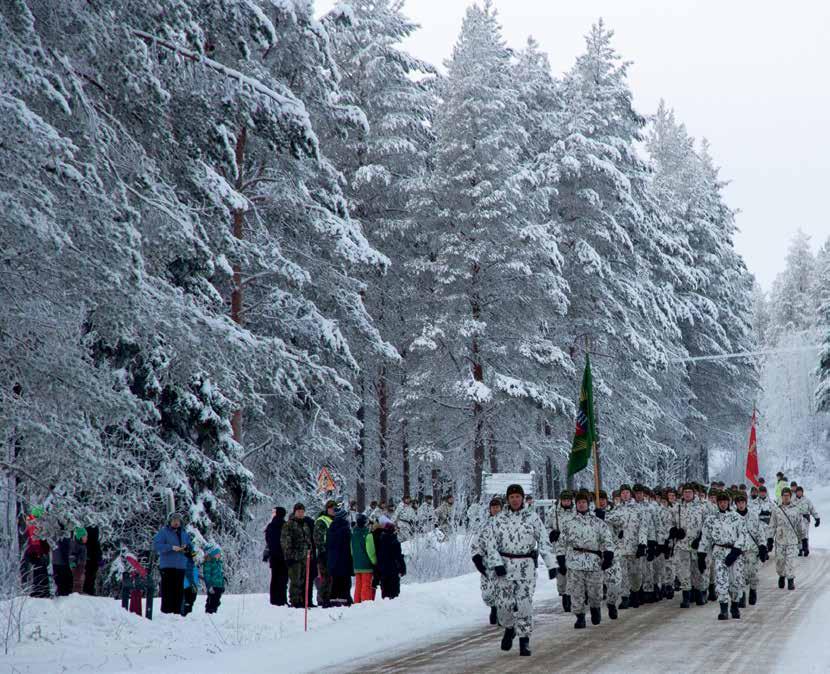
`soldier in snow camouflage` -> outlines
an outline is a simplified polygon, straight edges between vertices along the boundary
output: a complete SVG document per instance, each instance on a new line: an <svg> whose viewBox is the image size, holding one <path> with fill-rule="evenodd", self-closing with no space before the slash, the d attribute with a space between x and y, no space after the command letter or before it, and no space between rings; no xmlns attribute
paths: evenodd
<svg viewBox="0 0 830 674"><path fill-rule="evenodd" d="M804 488L801 486L797 486L795 492L792 502L796 505L801 508L802 513L804 540L808 541L803 547L802 552L803 556L809 556L809 534L811 518L814 520L816 528L820 526L820 518L818 513L809 498L804 495Z"/></svg>
<svg viewBox="0 0 830 674"><path fill-rule="evenodd" d="M739 603L739 608L744 608L746 604L746 587L749 586L749 605L755 605L757 601L758 575L760 563L767 560L766 539L764 535L765 529L759 519L757 511L748 509L746 493L740 493L735 496L735 511L743 520L748 545L743 557L743 568L744 572L743 585L743 591Z"/></svg>
<svg viewBox="0 0 830 674"><path fill-rule="evenodd" d="M495 585L495 573L493 569L488 569L484 563L485 551L482 542L482 534L484 530L490 523L492 518L502 511L502 500L496 497L491 500L489 506L489 513L490 517L481 524L471 543L471 549L472 561L481 575L481 588L482 600L490 609L490 625L497 625L497 615Z"/></svg>
<svg viewBox="0 0 830 674"><path fill-rule="evenodd" d="M559 542L560 549L564 548L565 555L557 555L557 564L566 568L568 592L572 599L572 610L576 617L575 629L585 628L585 605L586 595L589 604L592 624L597 625L601 622L600 608L602 601L603 572L612 566L614 555L614 548L610 531L604 522L589 512L589 497L587 492L579 492L576 496L576 514L564 524Z"/></svg>
<svg viewBox="0 0 830 674"><path fill-rule="evenodd" d="M620 504L606 515L606 521L617 538L615 542L623 579L622 584L622 601L619 609L635 608L640 605L639 595L642 585L641 567L639 560L646 555L648 526L643 520L643 510L631 499L631 487L625 484L620 487Z"/></svg>
<svg viewBox="0 0 830 674"><path fill-rule="evenodd" d="M574 517L575 513L573 506L573 492L567 489L560 491L559 502L548 512L546 524L549 531L549 539L553 547L553 552L555 556L564 555L564 549L559 546L559 540L562 528L567 521ZM566 573L561 568L556 577L557 589L562 601L563 611L571 612L571 597L568 593Z"/></svg>
<svg viewBox="0 0 830 674"><path fill-rule="evenodd" d="M508 507L494 517L483 531L481 538L485 553L484 562L486 567L494 569L496 574L495 589L499 624L506 628L501 644L502 650L511 650L514 636L520 635L520 655L530 655L529 638L532 631L532 619L533 597L535 589L537 557L541 556L549 570L549 578L554 577L556 563L546 535L544 526L538 515L524 507L524 493L521 485L511 485L507 490Z"/></svg>
<svg viewBox="0 0 830 674"><path fill-rule="evenodd" d="M603 570L603 581L607 590L606 600L609 618L613 619L617 619L618 615L618 604L622 597L622 573L619 561L618 555L614 555L611 566ZM607 493L601 490L599 493L599 500L594 515L604 523L613 540L613 532L608 524L604 522L607 513L611 507L608 501Z"/></svg>
<svg viewBox="0 0 830 674"><path fill-rule="evenodd" d="M693 484L685 484L682 489L681 500L673 514L673 525L669 532L674 541L675 571L680 584L682 595L681 608L689 608L694 595L695 603L699 605L704 604L699 589L702 584L701 574L697 562L697 551L704 521L704 505L695 498L695 489Z"/></svg>
<svg viewBox="0 0 830 674"><path fill-rule="evenodd" d="M717 512L708 518L704 524L698 555L700 570L705 569L707 556L713 560L715 572L715 589L720 606L719 620L727 620L730 613L733 618L740 618L738 599L743 587L744 572L741 557L743 551L747 549L746 530L743 520L736 512L729 509L730 501L729 494L723 491L716 494Z"/></svg>
<svg viewBox="0 0 830 674"><path fill-rule="evenodd" d="M783 487L781 494L781 504L773 507L770 525L773 536L766 542L769 550L775 549L776 568L779 578L779 588L783 588L785 579L789 590L794 590L794 561L797 556L800 545L804 546L805 535L803 526L802 511L801 507L791 502L792 493L789 487Z"/></svg>

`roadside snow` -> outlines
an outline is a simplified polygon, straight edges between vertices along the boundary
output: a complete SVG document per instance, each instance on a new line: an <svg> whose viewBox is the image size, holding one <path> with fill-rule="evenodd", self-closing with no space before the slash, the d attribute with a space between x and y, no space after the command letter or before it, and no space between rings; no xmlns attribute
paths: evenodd
<svg viewBox="0 0 830 674"><path fill-rule="evenodd" d="M830 641L827 637L827 626L830 622L830 584L828 584L809 612L803 616L794 636L779 657L776 671L797 671L802 674L830 672ZM818 549L830 550L830 486L807 491L807 496L811 499L821 519L821 526L816 529L811 525L809 538L811 550ZM798 577L796 572L796 588L798 588ZM809 563L809 558L803 563Z"/></svg>
<svg viewBox="0 0 830 674"><path fill-rule="evenodd" d="M27 599L24 608L22 643L12 644L9 656L0 656L1 674L42 674L48 672L140 672L144 674L236 673L264 674L318 671L353 659L408 647L421 646L447 637L449 632L486 624L488 613L480 598L478 573L436 582L404 585L400 599L364 603L345 609L309 610L309 633L303 633L303 611L269 605L267 594L224 596L218 615L208 616L203 612L204 597L201 593L193 614L185 618L161 614L157 603L152 622L122 610L116 600L76 595L55 600ZM555 585L540 567L536 601L556 596ZM0 605L0 618L6 617L8 605Z"/></svg>

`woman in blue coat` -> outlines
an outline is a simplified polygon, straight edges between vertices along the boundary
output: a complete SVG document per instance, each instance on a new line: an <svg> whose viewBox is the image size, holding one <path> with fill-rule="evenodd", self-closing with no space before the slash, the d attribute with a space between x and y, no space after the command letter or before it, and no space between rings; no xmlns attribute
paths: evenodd
<svg viewBox="0 0 830 674"><path fill-rule="evenodd" d="M161 613L180 613L183 601L185 571L187 567L187 551L192 545L190 537L182 527L182 517L177 513L172 513L168 518L168 524L160 529L154 538L154 548L159 557L159 565L161 577Z"/></svg>
<svg viewBox="0 0 830 674"><path fill-rule="evenodd" d="M350 593L351 587L351 578L354 574L351 550L351 525L347 511L339 507L335 512L333 521L329 527L326 540L328 573L332 580L330 604L334 606L346 606L351 605L352 601Z"/></svg>

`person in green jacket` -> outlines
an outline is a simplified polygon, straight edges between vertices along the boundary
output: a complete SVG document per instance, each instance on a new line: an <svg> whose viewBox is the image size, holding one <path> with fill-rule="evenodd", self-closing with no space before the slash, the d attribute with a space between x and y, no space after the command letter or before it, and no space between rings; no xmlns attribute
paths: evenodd
<svg viewBox="0 0 830 674"><path fill-rule="evenodd" d="M783 488L787 486L786 478L781 471L776 474L777 479L775 489L775 494L776 500L779 504L781 501L781 493Z"/></svg>
<svg viewBox="0 0 830 674"><path fill-rule="evenodd" d="M374 601L375 592L372 582L374 569L377 561L373 537L367 526L368 520L366 514L357 514L356 525L351 534L351 546L355 578L354 604L363 601Z"/></svg>
<svg viewBox="0 0 830 674"><path fill-rule="evenodd" d="M206 613L211 614L216 613L219 607L225 584L223 569L223 563L221 557L221 548L217 545L211 545L206 549L203 567L203 577L207 592L207 598L205 608Z"/></svg>

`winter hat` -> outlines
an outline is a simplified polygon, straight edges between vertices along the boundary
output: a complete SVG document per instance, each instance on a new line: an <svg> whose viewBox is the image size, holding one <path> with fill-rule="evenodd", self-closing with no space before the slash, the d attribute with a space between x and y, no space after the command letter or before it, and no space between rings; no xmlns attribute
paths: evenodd
<svg viewBox="0 0 830 674"><path fill-rule="evenodd" d="M781 493L782 495L786 493L787 494L792 495L792 490L788 487L784 487L781 491Z"/></svg>
<svg viewBox="0 0 830 674"><path fill-rule="evenodd" d="M525 494L522 486L514 483L508 486L506 491L506 495L509 496L513 494L521 494L524 498Z"/></svg>
<svg viewBox="0 0 830 674"><path fill-rule="evenodd" d="M357 515L356 520L356 526L361 528L365 527L368 521L368 519L366 515L362 513Z"/></svg>
<svg viewBox="0 0 830 674"><path fill-rule="evenodd" d="M631 492L632 490L630 485L626 483L625 483L621 485L619 489L620 493L623 491L627 490L627 491Z"/></svg>
<svg viewBox="0 0 830 674"><path fill-rule="evenodd" d="M796 487L796 493L800 492L803 493L804 491L804 490L803 486L800 485Z"/></svg>
<svg viewBox="0 0 830 674"><path fill-rule="evenodd" d="M758 489L759 493L764 493L765 495L768 491L767 487L766 486L762 484Z"/></svg>
<svg viewBox="0 0 830 674"><path fill-rule="evenodd" d="M83 537L87 536L87 530L83 527L79 526L74 529L74 536L77 541L81 541Z"/></svg>
<svg viewBox="0 0 830 674"><path fill-rule="evenodd" d="M730 496L728 492L724 490L720 490L722 491L715 492L717 502L726 501L730 501Z"/></svg>
<svg viewBox="0 0 830 674"><path fill-rule="evenodd" d="M348 512L341 507L337 507L334 514L334 518L339 520L348 519Z"/></svg>
<svg viewBox="0 0 830 674"><path fill-rule="evenodd" d="M494 506L503 507L503 503L501 498L497 497L493 497L490 501L489 506L492 507Z"/></svg>
<svg viewBox="0 0 830 674"><path fill-rule="evenodd" d="M634 493L641 492L645 492L646 488L641 484L637 483L633 485L633 491Z"/></svg>
<svg viewBox="0 0 830 674"><path fill-rule="evenodd" d="M608 499L608 495L606 491L602 490L600 490L599 493L599 497L602 499Z"/></svg>
<svg viewBox="0 0 830 674"><path fill-rule="evenodd" d="M381 527L386 528L395 526L394 525L394 524L390 518L384 515L382 515L379 519L379 523Z"/></svg>
<svg viewBox="0 0 830 674"><path fill-rule="evenodd" d="M45 513L45 509L41 505L32 507L30 512L31 516L35 518L39 518L43 517Z"/></svg>
<svg viewBox="0 0 830 674"><path fill-rule="evenodd" d="M747 502L747 496L745 492L740 491L734 496L734 500L737 504L737 502L741 501L745 503Z"/></svg>
<svg viewBox="0 0 830 674"><path fill-rule="evenodd" d="M303 503L299 502L298 502L293 506L293 509L292 513L297 511L300 510L305 510L305 507Z"/></svg>
<svg viewBox="0 0 830 674"><path fill-rule="evenodd" d="M325 504L324 510L326 510L326 511L330 508L337 508L338 506L337 502L335 500L329 499Z"/></svg>
<svg viewBox="0 0 830 674"><path fill-rule="evenodd" d="M565 500L573 500L574 495L572 491L568 489L566 489L561 491L559 495L559 499L560 501Z"/></svg>
<svg viewBox="0 0 830 674"><path fill-rule="evenodd" d="M209 544L205 551L205 556L212 557L221 554L221 547L217 544Z"/></svg>
<svg viewBox="0 0 830 674"><path fill-rule="evenodd" d="M582 500L583 501L588 502L589 500L589 496L588 492L584 490L581 490L576 493L575 497L575 501L577 502Z"/></svg>
<svg viewBox="0 0 830 674"><path fill-rule="evenodd" d="M286 514L286 509L282 507L278 506L276 507L275 508L275 515L276 517L281 519L285 518Z"/></svg>
<svg viewBox="0 0 830 674"><path fill-rule="evenodd" d="M176 512L173 512L168 515L167 522L169 524L175 519L182 521L182 517L180 513Z"/></svg>

